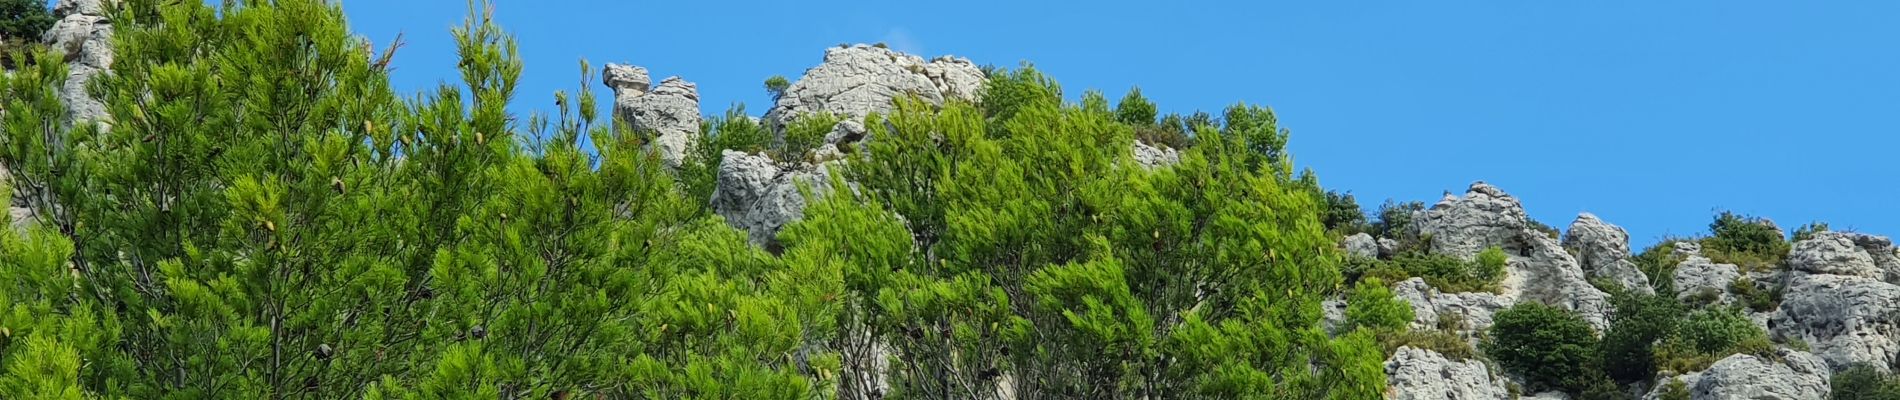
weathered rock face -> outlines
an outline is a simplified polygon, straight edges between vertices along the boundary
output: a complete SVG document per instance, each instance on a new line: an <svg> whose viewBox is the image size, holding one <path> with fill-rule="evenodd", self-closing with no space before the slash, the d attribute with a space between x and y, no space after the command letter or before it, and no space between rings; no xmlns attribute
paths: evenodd
<svg viewBox="0 0 1900 400"><path fill-rule="evenodd" d="M649 87L650 81L645 68L610 63L603 74L603 81L615 91L615 118L624 121L637 131L654 133L655 137L653 144L668 166L678 168L696 145L701 121L697 85L677 77L665 78L658 87Z"/></svg>
<svg viewBox="0 0 1900 400"><path fill-rule="evenodd" d="M1672 279L1677 292L1677 298L1685 300L1713 295L1716 304L1729 304L1736 300L1730 289L1734 281L1743 276L1738 267L1731 264L1718 264L1698 254L1689 256L1677 265Z"/></svg>
<svg viewBox="0 0 1900 400"><path fill-rule="evenodd" d="M88 94L85 89L93 79L102 74L108 73L114 58L111 40L113 32L113 25L106 15L108 7L117 5L109 0L61 0L55 8L55 15L60 18L41 39L54 49L65 52L69 68L68 77L59 95L68 108L63 124L69 127L81 121L94 121L109 124L109 115L104 104Z"/></svg>
<svg viewBox="0 0 1900 400"><path fill-rule="evenodd" d="M1799 242L1790 253L1788 263L1793 269L1811 273L1848 276L1856 276L1889 281L1894 281L1896 269L1900 269L1900 261L1896 261L1893 244L1886 238L1862 234L1835 232L1821 232L1806 240Z"/></svg>
<svg viewBox="0 0 1900 400"><path fill-rule="evenodd" d="M814 195L823 195L830 190L829 169L822 164L805 168L782 168L763 154L754 155L728 150L722 154L723 158L717 173L717 184L711 203L714 212L724 217L730 225L748 232L752 243L772 249L776 232L785 225L802 218L806 200L799 188L800 183L809 185Z"/></svg>
<svg viewBox="0 0 1900 400"><path fill-rule="evenodd" d="M1831 373L1826 363L1813 354L1781 348L1773 359L1743 354L1736 354L1715 363L1707 370L1674 378L1682 381L1689 390L1691 399L1698 400L1754 399L1767 400L1826 400L1831 392L1829 384ZM1665 385L1658 385L1644 399L1649 400L1660 400Z"/></svg>
<svg viewBox="0 0 1900 400"><path fill-rule="evenodd" d="M1433 351L1408 347L1400 347L1385 364L1388 381L1389 398L1397 400L1453 400L1510 399L1510 394L1505 382L1490 371L1483 362L1475 360L1453 360Z"/></svg>
<svg viewBox="0 0 1900 400"><path fill-rule="evenodd" d="M1600 331L1608 328L1609 296L1590 284L1578 262L1554 239L1533 228L1528 216L1517 199L1484 182L1472 184L1463 198L1448 196L1432 207L1417 214L1413 225L1420 237L1430 237L1431 250L1435 253L1470 259L1487 247L1501 247L1510 257L1509 274L1502 285L1502 297L1512 302L1529 300L1576 311Z"/></svg>
<svg viewBox="0 0 1900 400"><path fill-rule="evenodd" d="M1463 327L1454 332L1465 338L1476 340L1478 332L1482 332L1491 327L1494 313L1509 307L1512 303L1497 295L1489 293L1442 293L1429 285L1421 278L1413 278L1397 284L1394 291L1395 296L1411 304L1415 316L1411 325L1414 330L1436 329L1442 319L1453 319L1462 321Z"/></svg>
<svg viewBox="0 0 1900 400"><path fill-rule="evenodd" d="M1781 337L1806 341L1820 357L1835 369L1842 369L1858 363L1866 363L1884 371L1891 369L1900 354L1900 318L1900 286L1877 278L1883 260L1893 260L1894 248L1888 239L1853 233L1825 232L1796 244L1789 258L1792 272L1783 302L1770 322L1773 333Z"/></svg>
<svg viewBox="0 0 1900 400"><path fill-rule="evenodd" d="M952 98L976 100L984 84L985 76L979 67L968 59L945 57L926 62L920 57L874 46L858 45L827 49L823 63L809 70L786 90L766 116L767 125L776 130L803 116L828 113L843 120L860 120L872 113L888 114L892 109L892 100L912 94L935 105Z"/></svg>
<svg viewBox="0 0 1900 400"><path fill-rule="evenodd" d="M1359 233L1348 237L1343 240L1342 245L1347 254L1354 256L1366 258L1374 258L1379 257L1380 250L1377 242L1370 234L1364 233Z"/></svg>
<svg viewBox="0 0 1900 400"><path fill-rule="evenodd" d="M1648 278L1630 259L1631 254L1627 230L1608 223L1589 213L1582 213L1570 226L1562 241L1564 247L1577 250L1577 259L1587 276L1606 279L1632 291L1648 294L1653 292L1648 283Z"/></svg>
<svg viewBox="0 0 1900 400"><path fill-rule="evenodd" d="M1137 139L1132 146L1135 162L1145 168L1154 169L1178 164L1180 157L1178 152L1173 148L1151 146Z"/></svg>

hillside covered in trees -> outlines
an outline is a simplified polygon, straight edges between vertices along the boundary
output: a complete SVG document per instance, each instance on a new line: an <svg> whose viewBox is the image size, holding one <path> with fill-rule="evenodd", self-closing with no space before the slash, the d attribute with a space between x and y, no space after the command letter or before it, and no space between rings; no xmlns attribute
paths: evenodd
<svg viewBox="0 0 1900 400"><path fill-rule="evenodd" d="M707 118L694 83L630 65L579 65L575 90L555 94L550 114L508 109L523 70L515 43L481 2L453 32L461 58L435 61L460 73L460 82L415 94L391 89L387 67L401 46L353 36L338 5L326 0L227 1L63 0L42 20L29 6L1 27L45 27L38 40L12 41L0 92L0 153L11 211L0 235L0 398L13 399L1514 399L1900 399L1900 384L1887 376L1900 356L1900 256L1888 239L1807 224L1790 235L1765 219L1723 212L1704 236L1673 239L1634 253L1625 231L1586 213L1562 231L1529 218L1516 198L1482 181L1435 204L1389 201L1368 216L1353 197L1296 167L1272 109L1241 103L1215 113L1164 115L1135 89L1115 100L1095 90L1065 102L1065 89L1031 65L995 68L952 56L927 60L874 45L840 45L799 78L761 77L774 102L759 116L739 106ZM596 78L614 93L593 93Z"/></svg>

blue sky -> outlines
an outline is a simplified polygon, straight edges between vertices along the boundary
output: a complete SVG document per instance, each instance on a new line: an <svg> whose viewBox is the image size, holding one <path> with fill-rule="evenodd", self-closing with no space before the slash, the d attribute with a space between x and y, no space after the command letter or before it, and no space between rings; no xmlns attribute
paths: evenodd
<svg viewBox="0 0 1900 400"><path fill-rule="evenodd" d="M578 87L578 60L631 63L699 83L704 113L716 114L741 101L756 115L770 105L760 83L772 74L794 78L819 62L827 45L880 42L928 57L952 53L986 64L1012 66L1027 59L1055 77L1072 98L1093 87L1116 98L1136 84L1166 112L1216 111L1237 101L1273 106L1293 133L1291 148L1298 164L1315 169L1326 186L1353 192L1368 209L1388 198L1434 202L1446 191L1461 193L1471 181L1486 180L1523 199L1533 217L1563 228L1583 210L1629 229L1638 248L1666 235L1700 234L1717 209L1770 217L1788 229L1814 219L1870 233L1900 235L1900 214L1889 202L1900 199L1900 136L1892 117L1900 116L1899 1L1788 2L1782 1L1447 1L1265 2L1249 1L1091 2L1086 6L1047 1L957 2L498 0L498 21L519 38L526 67L515 112L551 109L553 91ZM395 59L397 87L418 90L456 79L450 29L467 13L465 0L343 0L355 30L381 44L406 31L409 44Z"/></svg>

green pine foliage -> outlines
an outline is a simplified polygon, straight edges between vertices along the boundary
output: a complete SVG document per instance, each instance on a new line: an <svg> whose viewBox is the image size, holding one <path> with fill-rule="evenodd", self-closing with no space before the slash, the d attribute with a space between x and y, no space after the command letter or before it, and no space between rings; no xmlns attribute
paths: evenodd
<svg viewBox="0 0 1900 400"><path fill-rule="evenodd" d="M1389 287L1377 278L1369 278L1359 282L1349 297L1346 315L1348 327L1355 329L1362 328L1380 332L1404 332L1415 316L1410 304L1397 298Z"/></svg>
<svg viewBox="0 0 1900 400"><path fill-rule="evenodd" d="M1710 236L1701 240L1704 254L1715 262L1733 264L1748 270L1767 270L1780 264L1792 248L1792 244L1784 237L1782 232L1766 219L1723 211L1709 224Z"/></svg>
<svg viewBox="0 0 1900 400"><path fill-rule="evenodd" d="M1832 374L1830 383L1831 389L1830 398L1837 400L1900 400L1900 381L1872 366L1863 364L1850 367Z"/></svg>
<svg viewBox="0 0 1900 400"><path fill-rule="evenodd" d="M1554 390L1576 393L1592 384L1599 373L1598 340L1594 331L1584 319L1570 311L1534 302L1523 302L1494 315L1494 324L1489 331L1490 336L1483 344L1483 350L1505 370L1522 377L1531 392Z"/></svg>
<svg viewBox="0 0 1900 400"><path fill-rule="evenodd" d="M1111 110L1099 92L1068 104L1053 80L1029 67L995 71L982 104L899 101L894 112L866 119L875 137L839 163L832 195L813 199L804 219L781 230L782 253L766 252L706 209L723 150L802 157L819 144L836 119L810 117L790 126L781 144L739 107L705 124L699 148L678 171L667 167L637 136L599 120L590 88L559 94L556 114L518 117L507 108L523 70L515 45L484 2L455 30L460 81L411 96L393 91L371 45L350 33L339 5L326 0L205 3L125 0L116 20L118 60L96 87L114 123L61 126L64 65L54 56L1 79L0 158L34 218L0 235L0 398L522 398L825 399L889 388L885 398L997 398L1008 392L1047 398L1203 398L1360 399L1381 397L1384 383L1382 339L1402 334L1412 311L1375 278L1352 289L1354 332L1329 337L1322 327L1321 300L1347 291L1326 215L1334 206L1309 171L1295 178L1286 151L1286 132L1267 108L1237 105L1218 123L1204 114L1160 124L1145 99ZM1136 166L1126 152L1140 133L1161 124L1193 131L1178 166L1152 170ZM1493 278L1461 263L1457 273Z"/></svg>
<svg viewBox="0 0 1900 400"><path fill-rule="evenodd" d="M1612 314L1610 328L1604 333L1601 343L1602 360L1605 371L1610 378L1623 382L1634 382L1645 381L1654 377L1657 370L1654 349L1655 344L1676 333L1678 321L1686 314L1686 306L1671 296L1642 294L1638 292L1625 291L1616 293L1611 298L1616 312Z"/></svg>
<svg viewBox="0 0 1900 400"><path fill-rule="evenodd" d="M53 24L56 20L47 7L49 3L43 0L0 0L0 50L9 50L18 44L37 41Z"/></svg>

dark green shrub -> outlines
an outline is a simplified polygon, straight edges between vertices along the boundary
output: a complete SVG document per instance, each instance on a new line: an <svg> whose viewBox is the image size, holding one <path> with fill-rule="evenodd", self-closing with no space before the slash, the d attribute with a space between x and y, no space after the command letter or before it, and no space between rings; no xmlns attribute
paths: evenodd
<svg viewBox="0 0 1900 400"><path fill-rule="evenodd" d="M1574 398L1576 400L1633 400L1634 398L1629 392L1612 380L1605 378L1597 379Z"/></svg>
<svg viewBox="0 0 1900 400"><path fill-rule="evenodd" d="M1374 223L1374 228L1379 236L1390 238L1406 243L1409 239L1414 241L1418 238L1409 233L1414 213L1424 210L1425 206L1423 202L1414 201L1401 203L1397 203L1392 200L1388 200L1378 208L1378 221Z"/></svg>
<svg viewBox="0 0 1900 400"><path fill-rule="evenodd" d="M1578 392L1594 382L1589 379L1600 364L1597 357L1598 341L1589 323L1571 311L1533 302L1523 302L1496 314L1483 350L1505 370L1519 375L1524 379L1531 392L1558 390L1573 393Z"/></svg>
<svg viewBox="0 0 1900 400"><path fill-rule="evenodd" d="M48 2L43 0L0 0L0 40L27 42L37 41L53 24L56 20L47 7Z"/></svg>
<svg viewBox="0 0 1900 400"><path fill-rule="evenodd" d="M1674 245L1682 240L1676 239L1667 239L1645 249L1631 259L1639 269L1646 274L1654 291L1663 296L1674 297L1676 293L1673 282L1675 268L1684 259L1675 254Z"/></svg>
<svg viewBox="0 0 1900 400"><path fill-rule="evenodd" d="M1681 320L1672 334L1656 346L1655 355L1659 369L1681 373L1685 373L1703 370L1713 363L1734 354L1759 352L1762 343L1766 342L1767 334L1758 327L1738 310L1718 308L1693 311ZM1768 344L1770 352L1773 344Z"/></svg>
<svg viewBox="0 0 1900 400"><path fill-rule="evenodd" d="M1739 215L1732 212L1724 211L1710 225L1711 236L1702 240L1704 254L1715 262L1734 264L1750 271L1764 270L1780 263L1791 249L1791 244L1782 236L1782 232L1770 221L1763 218Z"/></svg>
<svg viewBox="0 0 1900 400"><path fill-rule="evenodd" d="M1869 365L1859 364L1833 374L1830 381L1831 391L1831 398L1837 400L1900 400L1900 382L1896 382L1892 377Z"/></svg>
<svg viewBox="0 0 1900 400"><path fill-rule="evenodd" d="M1783 297L1785 288L1777 286L1767 287L1747 277L1740 277L1731 283L1729 291L1737 296L1749 309L1759 312L1769 312L1778 307Z"/></svg>
<svg viewBox="0 0 1900 400"><path fill-rule="evenodd" d="M781 161L802 161L814 150L824 144L824 139L832 131L839 119L828 114L819 114L800 117L784 128L784 135L782 145L778 150L775 159Z"/></svg>
<svg viewBox="0 0 1900 400"><path fill-rule="evenodd" d="M1415 315L1409 304L1396 298L1391 289L1386 286L1382 280L1374 278L1359 281L1349 298L1346 318L1349 329L1368 329L1376 333L1405 331Z"/></svg>
<svg viewBox="0 0 1900 400"><path fill-rule="evenodd" d="M1626 292L1621 292L1612 297L1615 313L1611 315L1611 326L1601 339L1601 354L1604 370L1611 378L1621 382L1635 382L1648 380L1655 376L1656 366L1654 355L1654 346L1673 332L1677 322L1686 312L1685 307L1673 297Z"/></svg>
<svg viewBox="0 0 1900 400"><path fill-rule="evenodd" d="M1410 253L1400 255L1391 261L1408 276L1424 278L1427 283L1443 292L1495 292L1505 273L1506 257L1500 249L1493 248L1479 254L1476 261L1467 261L1445 255Z"/></svg>
<svg viewBox="0 0 1900 400"><path fill-rule="evenodd" d="M1325 225L1328 230L1344 235L1350 235L1368 231L1370 228L1366 222L1366 216L1364 211L1358 204L1352 194L1328 190L1324 193L1325 207L1322 217Z"/></svg>
<svg viewBox="0 0 1900 400"><path fill-rule="evenodd" d="M1561 237L1561 232L1556 227L1534 220L1528 220L1528 223L1532 229L1536 230L1553 239L1557 239Z"/></svg>
<svg viewBox="0 0 1900 400"><path fill-rule="evenodd" d="M1678 379L1671 379L1669 382L1664 384L1663 391L1657 400L1691 400L1691 394L1684 382Z"/></svg>
<svg viewBox="0 0 1900 400"><path fill-rule="evenodd" d="M1154 125L1158 114L1156 105L1144 97L1138 87L1131 89L1121 100L1117 105L1114 112L1117 120L1125 124L1136 126L1145 126Z"/></svg>
<svg viewBox="0 0 1900 400"><path fill-rule="evenodd" d="M1816 221L1800 226L1794 233L1791 242L1797 243L1812 238L1814 234L1821 232L1825 232L1830 230L1829 225L1825 222Z"/></svg>

